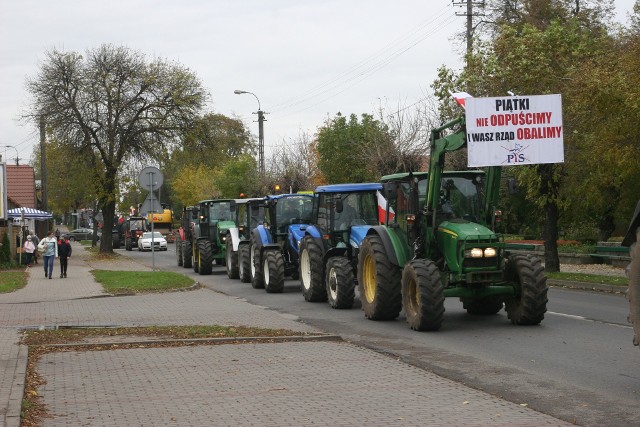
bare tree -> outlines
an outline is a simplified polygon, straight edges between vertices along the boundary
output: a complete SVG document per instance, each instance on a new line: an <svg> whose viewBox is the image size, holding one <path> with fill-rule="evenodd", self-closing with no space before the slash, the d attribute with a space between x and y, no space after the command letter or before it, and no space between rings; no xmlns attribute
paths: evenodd
<svg viewBox="0 0 640 427"><path fill-rule="evenodd" d="M302 132L295 140L283 141L282 145L276 146L270 157L268 164L268 174L271 178L272 184L279 184L284 191L291 191L312 190L318 185L322 183L317 166L317 153L314 147L315 141L309 134Z"/></svg>
<svg viewBox="0 0 640 427"><path fill-rule="evenodd" d="M75 52L48 51L37 76L27 80L27 88L33 99L27 118L35 120L45 117L49 134L89 160L87 183L95 186L98 202L104 216L103 237L100 247L100 252L111 252L111 235L119 175L123 163L133 159L162 158L198 115L208 97L196 75L181 65L158 59L147 63L144 55L124 47L104 45L86 52L86 58Z"/></svg>

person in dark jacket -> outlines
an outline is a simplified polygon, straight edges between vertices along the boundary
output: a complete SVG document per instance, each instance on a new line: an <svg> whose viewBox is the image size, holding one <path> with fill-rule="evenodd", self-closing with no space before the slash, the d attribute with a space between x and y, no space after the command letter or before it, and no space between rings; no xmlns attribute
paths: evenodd
<svg viewBox="0 0 640 427"><path fill-rule="evenodd" d="M59 255L61 271L60 278L67 278L67 271L68 259L71 258L72 248L67 235L65 235L58 241L58 255Z"/></svg>

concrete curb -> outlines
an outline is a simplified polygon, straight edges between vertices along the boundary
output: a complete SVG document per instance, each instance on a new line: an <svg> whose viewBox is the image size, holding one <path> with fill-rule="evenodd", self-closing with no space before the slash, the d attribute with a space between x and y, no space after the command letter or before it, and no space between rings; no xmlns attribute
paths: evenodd
<svg viewBox="0 0 640 427"><path fill-rule="evenodd" d="M21 417L22 401L24 393L24 388L26 380L26 374L28 358L28 347L24 345L19 345L18 353L10 392L8 406L4 424L7 427L20 427Z"/></svg>

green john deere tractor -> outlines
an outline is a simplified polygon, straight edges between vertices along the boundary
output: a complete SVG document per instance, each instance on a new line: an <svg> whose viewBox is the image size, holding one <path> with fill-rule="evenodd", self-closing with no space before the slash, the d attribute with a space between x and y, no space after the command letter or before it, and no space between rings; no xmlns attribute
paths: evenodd
<svg viewBox="0 0 640 427"><path fill-rule="evenodd" d="M192 263L194 271L202 275L207 275L212 273L213 264L224 265L226 256L226 242L228 229L236 226L231 209L232 199L217 199L211 200L200 201L197 206L198 217L193 229L191 245L192 251Z"/></svg>
<svg viewBox="0 0 640 427"><path fill-rule="evenodd" d="M383 192L387 200L387 223L370 229L361 246L358 262L358 284L362 307L367 318L374 320L389 320L398 317L403 306L407 321L412 329L434 331L440 328L444 318L444 301L446 297L459 297L468 313L478 315L497 314L504 306L511 323L522 325L536 325L543 320L546 309L548 288L543 268L538 258L522 255L510 254L501 238L493 230L500 183L500 167L489 167L487 171L477 170L450 172L443 170L445 153L459 150L467 144L463 117L432 130L430 141L430 172L397 174L383 177Z"/></svg>

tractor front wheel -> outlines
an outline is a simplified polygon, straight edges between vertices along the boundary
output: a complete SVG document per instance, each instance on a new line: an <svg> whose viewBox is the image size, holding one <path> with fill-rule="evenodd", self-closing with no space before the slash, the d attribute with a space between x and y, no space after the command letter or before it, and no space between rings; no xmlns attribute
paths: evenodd
<svg viewBox="0 0 640 427"><path fill-rule="evenodd" d="M264 277L262 273L262 260L260 254L260 249L257 245L256 239L253 236L251 240L250 251L251 279L251 283L253 288L260 289L264 288Z"/></svg>
<svg viewBox="0 0 640 427"><path fill-rule="evenodd" d="M191 268L193 264L192 259L192 253L191 242L188 240L186 240L181 242L181 244L180 249L182 253L183 263L183 267L186 268Z"/></svg>
<svg viewBox="0 0 640 427"><path fill-rule="evenodd" d="M233 279L239 279L238 252L233 250L233 244L232 239L228 235L226 243L226 269L228 278Z"/></svg>
<svg viewBox="0 0 640 427"><path fill-rule="evenodd" d="M268 250L264 252L264 263L263 268L264 282L264 286L267 293L279 293L283 292L285 279L284 276L284 259L281 252L278 250Z"/></svg>
<svg viewBox="0 0 640 427"><path fill-rule="evenodd" d="M355 279L352 265L348 259L344 257L330 257L327 263L326 288L329 303L332 308L339 309L350 309L353 305L355 297Z"/></svg>
<svg viewBox="0 0 640 427"><path fill-rule="evenodd" d="M249 255L250 246L246 244L239 246L238 253L239 275L241 282L246 283L251 283L251 275L250 254Z"/></svg>
<svg viewBox="0 0 640 427"><path fill-rule="evenodd" d="M212 273L213 259L213 249L211 243L207 240L201 240L197 242L198 248L198 273L201 275L209 275Z"/></svg>
<svg viewBox="0 0 640 427"><path fill-rule="evenodd" d="M322 250L312 236L306 236L302 239L300 251L300 264L299 268L300 274L300 279L303 297L309 302L321 302L327 300L327 292L323 282Z"/></svg>
<svg viewBox="0 0 640 427"><path fill-rule="evenodd" d="M423 331L436 331L440 328L444 318L444 288L442 284L440 272L433 261L424 259L415 259L405 266L402 276L402 299L407 322L412 330Z"/></svg>
<svg viewBox="0 0 640 427"><path fill-rule="evenodd" d="M176 249L177 265L179 266L183 266L183 259L182 246L182 242L179 236L176 238L175 245Z"/></svg>
<svg viewBox="0 0 640 427"><path fill-rule="evenodd" d="M506 260L506 264L504 272L505 280L514 283L516 288L516 295L505 298L505 309L511 322L518 325L537 325L543 320L548 300L547 295L548 291L547 280L542 266L538 258L524 255L512 255Z"/></svg>
<svg viewBox="0 0 640 427"><path fill-rule="evenodd" d="M401 310L401 273L398 267L390 262L380 237L372 234L364 239L360 249L358 265L358 285L363 310L366 317L371 320L391 320L397 318Z"/></svg>

